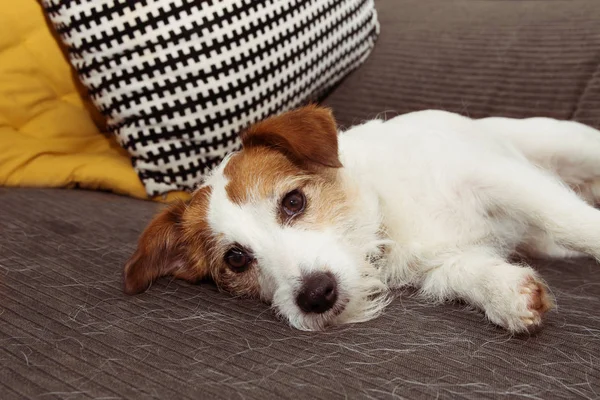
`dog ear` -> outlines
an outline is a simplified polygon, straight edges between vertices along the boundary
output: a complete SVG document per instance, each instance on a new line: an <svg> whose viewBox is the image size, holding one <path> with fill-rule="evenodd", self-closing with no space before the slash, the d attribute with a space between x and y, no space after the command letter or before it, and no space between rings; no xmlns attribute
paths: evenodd
<svg viewBox="0 0 600 400"><path fill-rule="evenodd" d="M135 294L145 291L155 279L167 275L173 275L179 278L194 280L193 272L189 267L183 250L181 220L186 207L185 202L177 202L164 210L155 217L141 235L136 251L127 262L124 269L124 291L128 294Z"/></svg>
<svg viewBox="0 0 600 400"><path fill-rule="evenodd" d="M309 105L272 117L253 125L241 135L242 144L246 148L257 146L264 146L277 149L282 152L294 162L304 167L309 167L314 164L333 168L342 167L338 154L338 141L336 123L330 109L313 105Z"/></svg>

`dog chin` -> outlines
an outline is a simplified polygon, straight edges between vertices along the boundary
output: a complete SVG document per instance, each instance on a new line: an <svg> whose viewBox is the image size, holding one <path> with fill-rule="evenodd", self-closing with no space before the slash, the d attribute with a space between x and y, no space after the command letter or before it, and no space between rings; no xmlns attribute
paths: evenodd
<svg viewBox="0 0 600 400"><path fill-rule="evenodd" d="M386 287L382 283L369 288L358 289L353 296L342 295L335 305L329 310L320 314L316 314L306 313L298 309L297 305L293 305L286 310L284 307L276 307L278 315L283 319L288 321L289 325L296 329L307 331L322 331L328 328L344 324L364 322L371 320L377 317L381 314L392 299ZM357 291L362 292L360 296L355 295Z"/></svg>

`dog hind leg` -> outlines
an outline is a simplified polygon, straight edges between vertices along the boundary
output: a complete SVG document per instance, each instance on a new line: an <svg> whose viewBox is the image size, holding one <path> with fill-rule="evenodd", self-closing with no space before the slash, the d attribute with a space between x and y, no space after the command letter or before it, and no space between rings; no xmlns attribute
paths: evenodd
<svg viewBox="0 0 600 400"><path fill-rule="evenodd" d="M556 174L568 185L590 204L600 204L600 131L580 123L572 121L563 121L547 118L512 119L499 117L492 117L474 121L483 129L508 141L520 151L533 163Z"/></svg>
<svg viewBox="0 0 600 400"><path fill-rule="evenodd" d="M583 201L575 192L564 185L553 175L545 171L526 164L514 163L507 163L490 170L486 177L486 181L491 184L487 187L487 195L491 206L503 211L507 218L513 218L532 227L531 233L538 231L540 236L546 236L557 244L571 250L586 253L600 260L600 211Z"/></svg>

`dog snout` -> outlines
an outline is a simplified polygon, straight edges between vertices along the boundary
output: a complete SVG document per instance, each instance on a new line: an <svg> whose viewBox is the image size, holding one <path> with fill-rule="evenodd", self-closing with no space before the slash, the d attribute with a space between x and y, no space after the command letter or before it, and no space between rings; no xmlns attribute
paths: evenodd
<svg viewBox="0 0 600 400"><path fill-rule="evenodd" d="M333 274L329 272L320 272L310 274L303 279L303 283L296 298L296 302L300 309L307 313L323 313L331 309L336 302L338 297L337 282Z"/></svg>

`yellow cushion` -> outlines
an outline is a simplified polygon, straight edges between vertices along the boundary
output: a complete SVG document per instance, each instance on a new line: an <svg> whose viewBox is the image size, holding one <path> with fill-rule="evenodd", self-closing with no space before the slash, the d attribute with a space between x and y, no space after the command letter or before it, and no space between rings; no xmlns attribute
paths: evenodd
<svg viewBox="0 0 600 400"><path fill-rule="evenodd" d="M113 136L102 132L103 119L86 97L82 88L44 17L42 9L37 0L0 1L0 185L5 186L81 187L91 189L103 189L140 198L147 198L144 188L133 168L127 154L116 142ZM181 193L174 193L167 197L187 197Z"/></svg>

